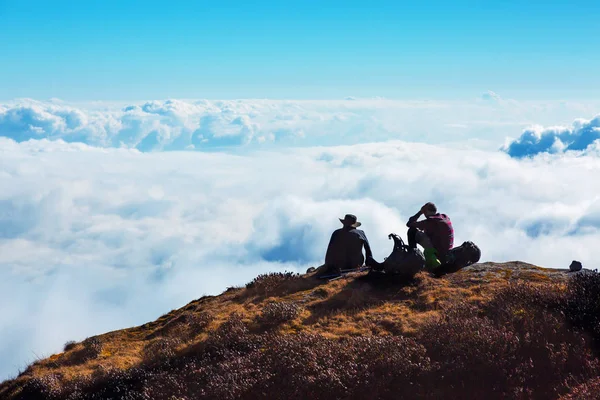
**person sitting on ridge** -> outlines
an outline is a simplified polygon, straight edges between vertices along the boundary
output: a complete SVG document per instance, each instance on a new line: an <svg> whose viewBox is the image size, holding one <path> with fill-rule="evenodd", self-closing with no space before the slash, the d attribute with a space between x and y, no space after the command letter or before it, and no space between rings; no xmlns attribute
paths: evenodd
<svg viewBox="0 0 600 400"><path fill-rule="evenodd" d="M453 248L454 236L454 232L450 218L445 214L438 213L435 204L429 202L422 206L418 213L412 216L407 223L408 231L408 245L412 248L416 248L418 243L423 247L426 264L426 268L431 270L436 268L443 264L449 251ZM425 216L425 220L417 221L421 215Z"/></svg>
<svg viewBox="0 0 600 400"><path fill-rule="evenodd" d="M328 273L339 274L342 270L359 268L363 266L365 259L362 252L364 246L367 259L372 259L372 254L371 249L367 238L363 230L357 229L361 224L355 215L350 214L346 214L344 219L339 219L343 227L334 231L331 237L327 250L325 258L325 263L322 270Z"/></svg>

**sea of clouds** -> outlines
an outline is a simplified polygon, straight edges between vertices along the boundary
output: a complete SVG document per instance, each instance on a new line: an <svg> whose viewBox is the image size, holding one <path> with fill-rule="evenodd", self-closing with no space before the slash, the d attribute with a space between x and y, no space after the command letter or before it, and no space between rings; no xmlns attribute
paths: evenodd
<svg viewBox="0 0 600 400"><path fill-rule="evenodd" d="M570 103L524 104L488 94L470 103L349 99L337 101L165 101L115 105L99 103L69 105L59 101L17 100L0 106L0 378L11 376L33 359L58 352L67 340L81 340L88 336L147 322L202 295L219 293L228 286L243 285L261 272L287 270L301 272L322 262L329 237L345 212L357 214L379 261L393 248L386 235L392 232L405 234L405 222L425 201L433 201L454 220L457 244L473 239L483 250L483 261L521 260L548 267L565 268L574 258L595 269L595 248L600 239L600 148L595 140L598 122L588 104ZM562 115L567 124L584 114L591 120L577 120L571 128L529 128L534 122L554 126Z"/></svg>
<svg viewBox="0 0 600 400"><path fill-rule="evenodd" d="M57 99L42 101L23 99L0 104L0 136L10 138L18 142L43 139L60 140L71 143L79 142L98 147L111 148L134 148L144 152L167 150L215 151L237 149L272 149L281 147L346 145L395 139L432 144L465 142L494 151L504 143L509 144L525 130L522 137L508 150L511 155L520 157L555 150L584 149L597 138L598 119L591 122L577 120L572 128L542 128L540 124L553 126L564 125L583 116L594 116L600 109L600 102L520 102L502 98L491 91L472 101L455 101L364 99L305 101L277 100L167 100L115 104L99 102L70 104Z"/></svg>

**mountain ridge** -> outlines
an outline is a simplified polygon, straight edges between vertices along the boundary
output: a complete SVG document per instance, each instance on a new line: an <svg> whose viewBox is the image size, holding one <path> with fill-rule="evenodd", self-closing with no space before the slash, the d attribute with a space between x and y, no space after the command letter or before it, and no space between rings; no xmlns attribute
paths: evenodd
<svg viewBox="0 0 600 400"><path fill-rule="evenodd" d="M517 398L548 398L589 393L600 384L591 378L600 371L595 344L599 330L584 312L572 311L573 280L593 288L599 282L597 273L586 270L576 273L514 261L503 263L480 263L437 279L423 271L410 281L400 282L372 278L366 273L353 273L331 282L316 279L314 274L273 273L260 275L244 287L231 287L218 296L204 296L143 325L110 332L65 345L65 351L35 362L16 378L0 384L0 399L168 398L358 398L368 392L377 398L393 398L403 391L394 384L407 379L413 386L412 397L431 398L442 394L464 395L467 388L472 398L513 395ZM501 380L506 387L474 386L465 381L463 390L441 379L438 389L431 379L439 365L456 374L478 374L480 369L516 376L514 380ZM538 349L542 344L522 345L538 329L547 329L548 319L561 328L542 335L553 351ZM538 360L539 366L523 367L520 356L544 359L561 358L568 367L546 366ZM335 369L335 365L356 365L355 357L365 357L362 363L370 369L353 372L354 381ZM487 365L481 357L478 345L502 367ZM536 385L524 383L528 376L537 376L541 367L550 369L536 378ZM598 293L588 290L593 296L586 307L597 307ZM194 379L189 378L190 365L201 365ZM294 365L304 358L312 360L312 367ZM388 376L390 370L402 371L401 376ZM446 350L453 352L452 359L444 360ZM559 384L557 376L565 373L565 382ZM353 383L358 378L365 380L362 387ZM279 357L296 354L286 361L281 361ZM469 348L454 349L470 342ZM379 371L381 376L371 376L372 371ZM528 318L539 326L529 326ZM331 361L329 369L319 369ZM527 356L531 346L537 350ZM570 366L575 360L580 366Z"/></svg>

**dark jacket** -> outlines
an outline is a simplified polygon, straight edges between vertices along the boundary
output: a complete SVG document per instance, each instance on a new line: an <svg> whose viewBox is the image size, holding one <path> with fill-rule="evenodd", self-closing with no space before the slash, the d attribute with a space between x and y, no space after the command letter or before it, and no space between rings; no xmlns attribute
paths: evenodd
<svg viewBox="0 0 600 400"><path fill-rule="evenodd" d="M325 265L335 268L346 269L361 267L365 261L362 251L364 245L366 257L372 257L371 249L364 231L357 229L344 227L333 232L328 247L325 258Z"/></svg>

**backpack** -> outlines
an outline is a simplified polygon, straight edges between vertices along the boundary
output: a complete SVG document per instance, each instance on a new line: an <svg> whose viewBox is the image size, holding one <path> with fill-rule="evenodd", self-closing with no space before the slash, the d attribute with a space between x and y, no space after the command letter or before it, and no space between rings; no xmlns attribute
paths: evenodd
<svg viewBox="0 0 600 400"><path fill-rule="evenodd" d="M392 252L383 262L384 271L388 274L394 274L409 278L413 276L424 269L425 265L425 258L422 252L418 249L411 248L404 243L401 237L396 234L392 233L387 237L394 240L394 247Z"/></svg>
<svg viewBox="0 0 600 400"><path fill-rule="evenodd" d="M456 272L461 269L479 261L481 256L481 251L477 245L470 241L466 241L461 245L450 250L446 257L444 264L437 268L434 272L437 275L442 275L448 273Z"/></svg>

